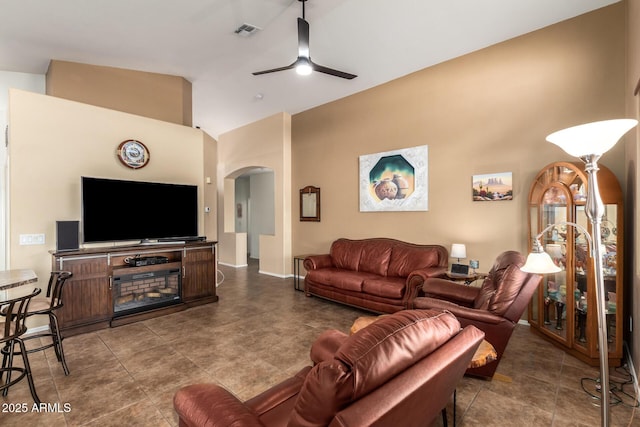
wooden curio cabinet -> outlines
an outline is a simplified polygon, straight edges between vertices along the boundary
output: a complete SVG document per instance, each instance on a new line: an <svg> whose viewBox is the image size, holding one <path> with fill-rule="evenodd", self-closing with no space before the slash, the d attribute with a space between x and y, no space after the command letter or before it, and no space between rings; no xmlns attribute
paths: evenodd
<svg viewBox="0 0 640 427"><path fill-rule="evenodd" d="M595 280L591 255L588 241L583 232L571 225L560 225L545 232L540 240L546 251L563 271L545 275L530 304L528 319L532 329L578 358L593 366L599 365ZM609 360L610 366L619 366L622 358L623 322L623 207L621 188L614 174L604 166L599 165L598 183L605 210L601 231L604 248L603 256ZM549 225L565 222L576 223L591 233L591 225L585 211L587 191L587 178L583 163L557 162L547 166L538 173L531 187L529 197L529 215L530 237L533 238Z"/></svg>

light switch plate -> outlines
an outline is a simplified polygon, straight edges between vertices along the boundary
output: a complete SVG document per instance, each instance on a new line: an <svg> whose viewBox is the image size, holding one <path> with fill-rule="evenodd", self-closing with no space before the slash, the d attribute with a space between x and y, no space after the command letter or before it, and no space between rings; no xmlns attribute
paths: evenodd
<svg viewBox="0 0 640 427"><path fill-rule="evenodd" d="M19 245L44 245L45 243L45 234L20 234L19 237Z"/></svg>

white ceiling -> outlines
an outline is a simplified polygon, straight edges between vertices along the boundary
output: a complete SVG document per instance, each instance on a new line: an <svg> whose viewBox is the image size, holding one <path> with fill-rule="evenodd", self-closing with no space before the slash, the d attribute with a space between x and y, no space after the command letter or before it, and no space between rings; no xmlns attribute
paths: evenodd
<svg viewBox="0 0 640 427"><path fill-rule="evenodd" d="M227 131L282 111L294 114L324 103L364 90L429 66L619 1L612 0L309 0L306 4L306 18L310 25L310 49L313 60L322 65L359 75L352 81L317 73L304 77L292 70L253 77L252 72L291 64L297 56L297 17L301 16L301 2L294 0L0 0L0 70L44 74L51 59L117 67L183 76L193 83L193 123L215 137ZM251 37L240 37L233 32L244 22L263 28Z"/></svg>

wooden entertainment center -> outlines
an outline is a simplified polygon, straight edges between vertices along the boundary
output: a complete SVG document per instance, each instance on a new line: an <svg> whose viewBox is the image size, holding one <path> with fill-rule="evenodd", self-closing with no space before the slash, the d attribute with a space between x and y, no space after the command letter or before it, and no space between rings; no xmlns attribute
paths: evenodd
<svg viewBox="0 0 640 427"><path fill-rule="evenodd" d="M170 242L145 245L120 246L104 248L87 248L70 251L52 251L52 269L70 271L74 275L66 282L64 290L64 305L58 313L61 331L64 336L69 336L155 317L183 310L189 307L219 301L216 292L216 279L217 269L215 251L217 242L205 241L172 243ZM149 296L162 296L161 291L174 292L173 298L168 298L166 303L152 304L134 310L114 311L114 302L122 298L128 301L134 299L133 292L120 297L114 294L114 280L139 278L138 282L151 281L154 277L162 283L165 279L167 284L146 293L140 291L135 298ZM130 266L125 260L134 257L166 257L166 262L139 266Z"/></svg>

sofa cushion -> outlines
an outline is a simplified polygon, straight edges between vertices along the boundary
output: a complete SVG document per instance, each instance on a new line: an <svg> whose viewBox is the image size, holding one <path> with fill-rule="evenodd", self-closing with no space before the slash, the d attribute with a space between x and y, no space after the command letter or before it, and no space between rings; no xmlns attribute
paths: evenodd
<svg viewBox="0 0 640 427"><path fill-rule="evenodd" d="M492 273L494 272L490 272L488 276L484 280L482 284L479 292L474 301L473 308L483 310L487 310L489 306L489 302L491 298L495 292L494 279Z"/></svg>
<svg viewBox="0 0 640 427"><path fill-rule="evenodd" d="M386 241L379 241L373 242L372 242L364 246L362 250L358 270L360 271L372 273L382 276L386 276L392 251L391 245Z"/></svg>
<svg viewBox="0 0 640 427"><path fill-rule="evenodd" d="M404 296L406 278L396 277L386 277L384 278L367 279L363 281L362 287L362 291L367 294L388 298L400 299Z"/></svg>
<svg viewBox="0 0 640 427"><path fill-rule="evenodd" d="M362 241L354 241L346 239L338 239L331 244L330 253L334 266L338 268L347 270L358 271L361 255L364 244Z"/></svg>
<svg viewBox="0 0 640 427"><path fill-rule="evenodd" d="M362 291L362 285L364 280L380 277L370 273L360 273L355 271L345 270L334 268L326 268L324 269L307 271L307 276L309 281L349 291L360 292Z"/></svg>
<svg viewBox="0 0 640 427"><path fill-rule="evenodd" d="M524 259L523 255L516 251L505 251L497 257L487 276L484 280L479 293L474 302L474 308L488 310L497 315L503 315L518 295L527 273L521 271L520 268L524 263Z"/></svg>
<svg viewBox="0 0 640 427"><path fill-rule="evenodd" d="M496 275L499 275L498 284L488 303L488 310L497 315L503 315L517 297L526 278L527 273L523 272L518 265L512 264L507 267L498 271Z"/></svg>
<svg viewBox="0 0 640 427"><path fill-rule="evenodd" d="M310 371L298 396L288 426L327 426L338 411L360 398L425 357L459 332L461 323L450 313L431 310L405 310L382 318L347 339L337 351L333 360L320 362Z"/></svg>
<svg viewBox="0 0 640 427"><path fill-rule="evenodd" d="M438 251L434 250L417 247L413 247L401 244L398 244L393 246L389 267L387 271L387 276L404 277L408 277L411 272L421 268L435 267L439 265L439 260Z"/></svg>

